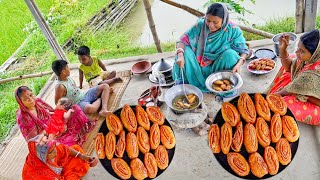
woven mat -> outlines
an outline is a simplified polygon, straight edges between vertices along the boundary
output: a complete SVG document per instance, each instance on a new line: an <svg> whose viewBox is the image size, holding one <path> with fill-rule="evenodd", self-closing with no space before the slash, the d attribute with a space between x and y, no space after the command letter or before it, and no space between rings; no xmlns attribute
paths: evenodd
<svg viewBox="0 0 320 180"><path fill-rule="evenodd" d="M12 138L1 155L0 156L0 180L4 180L11 179L15 180L18 179L22 179L21 175L23 167L28 151L27 144L20 131L18 131ZM120 103L123 94L131 78L131 71L122 71L117 73L118 76L122 77L123 81L116 83L111 86L114 90L109 99L108 108L111 112L117 109ZM94 147L94 139L100 128L105 119L105 118L101 117L97 114L92 114L88 116L90 120L98 120L96 126L91 132L87 134L87 139L83 146L84 149L87 154L92 154Z"/></svg>
<svg viewBox="0 0 320 180"><path fill-rule="evenodd" d="M116 83L111 86L114 90L114 93L112 93L109 99L108 105L108 109L111 111L115 111L118 107L120 103L121 99L122 96L131 78L131 71L121 71L123 72L118 72L117 75L118 76L122 77L123 82ZM87 154L92 154L94 149L94 139L96 136L103 122L104 123L105 122L105 118L100 116L97 113L93 114L88 115L88 116L91 121L96 120L97 120L96 126L95 127L91 132L87 134L86 138L86 142L82 146L84 150Z"/></svg>

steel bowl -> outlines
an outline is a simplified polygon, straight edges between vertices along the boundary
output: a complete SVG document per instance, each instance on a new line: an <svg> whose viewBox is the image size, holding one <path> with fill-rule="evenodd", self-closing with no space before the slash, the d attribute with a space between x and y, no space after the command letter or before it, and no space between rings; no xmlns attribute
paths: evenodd
<svg viewBox="0 0 320 180"><path fill-rule="evenodd" d="M199 98L199 102L198 105L193 108L184 110L174 108L172 104L173 101L175 97L179 96L184 94L183 88L183 84L178 84L180 85L176 85L167 90L165 94L165 102L167 105L169 107L174 111L177 113L183 113L191 111L195 109L202 103L203 99L203 94L200 89L195 86L188 84L184 84L186 92L186 94L194 93Z"/></svg>
<svg viewBox="0 0 320 180"><path fill-rule="evenodd" d="M285 34L289 34L290 36L289 44L287 48L287 50L289 54L293 54L295 51L296 46L299 38L298 37L295 33L287 32L283 32L285 33L280 33L275 35L274 37L273 35L272 41L273 39L275 51L277 56L279 56L279 40L281 36Z"/></svg>
<svg viewBox="0 0 320 180"><path fill-rule="evenodd" d="M207 89L214 93L215 93L223 97L232 97L236 95L237 95L239 88L243 85L243 81L241 77L238 73L233 73L230 71L221 71L219 72L214 73L210 75L209 75L205 82ZM212 88L213 82L217 80L221 80L222 79L228 79L233 83L234 87L228 91L217 91Z"/></svg>

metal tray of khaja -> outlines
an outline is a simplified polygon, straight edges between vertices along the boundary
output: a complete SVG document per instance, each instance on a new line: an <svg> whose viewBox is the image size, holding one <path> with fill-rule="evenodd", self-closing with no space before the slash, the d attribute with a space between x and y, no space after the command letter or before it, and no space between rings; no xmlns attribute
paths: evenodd
<svg viewBox="0 0 320 180"><path fill-rule="evenodd" d="M266 179L275 176L283 171L293 160L297 151L299 143L299 138L297 141L293 142L289 142L291 149L291 155L292 153L291 162L287 165L283 165L279 162L279 169L277 174L273 175L267 174L261 178L259 178L253 175L251 171L250 172L247 176L242 177L235 173L231 168L228 163L227 159L227 155L222 152L215 154L214 155L217 160L222 167L230 173L240 178L247 179ZM220 130L222 126L225 122L222 116L222 114L221 109L220 109L214 121L214 123L218 124ZM248 162L249 155L250 155L246 150L244 146L244 144L242 144L241 151L239 152ZM258 150L257 152L263 157L264 152L264 148L258 143ZM238 96L231 100L230 103L237 107L238 100L240 96ZM288 107L286 115L293 117L294 117L292 113ZM254 93L248 93L252 100L254 100ZM241 120L243 124L243 127L247 124L245 120L241 117ZM275 150L276 144L271 142L270 146L272 146ZM234 134L236 127L232 127L232 133ZM271 117L275 114L270 110L271 112ZM270 122L266 121L269 127L270 127ZM263 97L266 98L266 94L262 94ZM230 147L230 152L234 152L233 151ZM284 137L283 133L281 137Z"/></svg>
<svg viewBox="0 0 320 180"><path fill-rule="evenodd" d="M108 173L109 173L114 177L118 179L121 179L114 171L112 168L111 163L111 161L107 159L107 157L104 159L99 159L102 165ZM158 169L157 176L154 178L156 178L160 175L169 167L172 160L174 156L175 151L175 147L171 149L167 149L168 153L169 161L168 167L166 169L162 170L159 168ZM106 120L101 126L99 132L99 133L103 133L105 137L109 131L108 127L107 129ZM130 166L130 162L131 160L128 156L127 152L125 151L122 159ZM117 117L118 116L120 120L121 120L120 116L122 108L121 108L112 113L114 113ZM138 158L143 162L144 162L144 155L140 150ZM169 122L168 122L166 118L165 121L163 125L165 125L169 126L172 130L174 132ZM123 127L124 130L126 135L128 134L127 128ZM130 106L135 113L135 107L137 106ZM116 142L118 142L119 135L116 135ZM155 150L150 149L150 153L154 154L154 152ZM134 180L135 179L132 174L130 180ZM154 122L150 121L150 127L154 124L152 123ZM147 132L150 137L149 131L147 131ZM145 111L145 107L142 106L144 109ZM162 144L160 141L160 145ZM149 179L151 178L147 178L145 179Z"/></svg>

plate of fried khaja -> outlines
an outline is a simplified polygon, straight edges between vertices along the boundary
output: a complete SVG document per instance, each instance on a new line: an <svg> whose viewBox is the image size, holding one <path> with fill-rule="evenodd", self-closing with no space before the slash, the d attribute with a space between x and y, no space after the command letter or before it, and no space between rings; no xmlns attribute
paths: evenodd
<svg viewBox="0 0 320 180"><path fill-rule="evenodd" d="M214 155L220 164L230 173L238 177L246 179L265 179L273 176L284 170L292 161L296 153L298 147L300 134L297 122L292 113L287 107L281 96L273 94L267 95L256 93L247 94L243 92L240 96L236 97L229 102L224 102L208 132L208 144Z"/></svg>
<svg viewBox="0 0 320 180"><path fill-rule="evenodd" d="M173 158L175 151L176 139L172 128L168 121L166 120L159 107L151 106L146 108L139 105L135 106L124 105L124 107L119 109L112 113L107 114L105 123L101 125L100 129L95 141L96 145L96 152L101 163L106 170L113 176L118 179L153 179L163 173L168 167Z"/></svg>

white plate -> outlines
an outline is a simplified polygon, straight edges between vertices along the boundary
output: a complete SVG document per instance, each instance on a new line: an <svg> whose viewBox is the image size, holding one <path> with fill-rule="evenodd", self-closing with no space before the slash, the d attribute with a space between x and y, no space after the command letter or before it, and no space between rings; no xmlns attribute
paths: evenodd
<svg viewBox="0 0 320 180"><path fill-rule="evenodd" d="M149 74L149 80L154 83L158 84L158 80L151 74ZM175 84L175 83L174 79L172 82L164 84L165 85L161 85L165 87L166 86L171 86Z"/></svg>
<svg viewBox="0 0 320 180"><path fill-rule="evenodd" d="M274 65L273 69L269 70L270 71L264 70L253 70L249 68L250 64L256 61L258 61L261 59L257 59L250 61L248 65L247 66L247 70L252 73L257 74L265 74L269 73L275 69L276 65L275 61L274 61L271 59L274 63Z"/></svg>

